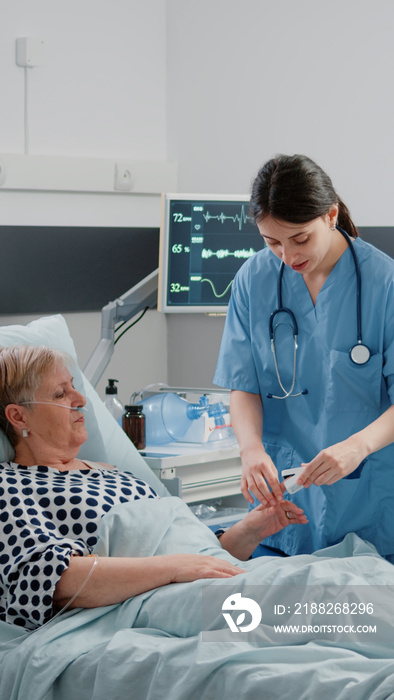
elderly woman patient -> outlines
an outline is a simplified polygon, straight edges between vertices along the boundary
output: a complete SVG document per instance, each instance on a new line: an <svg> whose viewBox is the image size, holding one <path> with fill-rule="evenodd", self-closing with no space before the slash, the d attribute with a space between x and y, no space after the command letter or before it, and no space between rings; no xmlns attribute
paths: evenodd
<svg viewBox="0 0 394 700"><path fill-rule="evenodd" d="M0 424L15 450L15 461L0 464L0 619L30 629L40 626L72 600L70 607L93 607L113 604L159 586L205 578L224 578L236 575L241 569L219 558L195 554L179 554L148 557L103 557L92 559L91 554L97 540L97 531L100 520L113 506L133 500L158 497L152 488L129 472L119 471L110 465L81 461L76 455L87 437L84 416L85 397L75 389L70 371L71 360L61 352L44 347L21 346L0 349ZM246 560L263 538L280 530L290 523L307 523L303 511L293 503L286 501L269 508L257 507L241 521L221 535L220 544L237 558Z"/></svg>

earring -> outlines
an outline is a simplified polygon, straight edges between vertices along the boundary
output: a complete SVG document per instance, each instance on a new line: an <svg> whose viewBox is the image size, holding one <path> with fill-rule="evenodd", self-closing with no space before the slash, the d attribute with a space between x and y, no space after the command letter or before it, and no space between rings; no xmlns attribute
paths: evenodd
<svg viewBox="0 0 394 700"><path fill-rule="evenodd" d="M23 428L21 432L23 438L27 438L29 433L28 430L29 429Z"/></svg>

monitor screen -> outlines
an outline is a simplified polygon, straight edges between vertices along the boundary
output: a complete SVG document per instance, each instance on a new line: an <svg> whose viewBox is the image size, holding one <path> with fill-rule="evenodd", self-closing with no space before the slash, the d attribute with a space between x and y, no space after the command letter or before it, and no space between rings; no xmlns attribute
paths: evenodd
<svg viewBox="0 0 394 700"><path fill-rule="evenodd" d="M361 225L358 229L361 238L378 248L391 257L394 258L394 227L387 227L379 226L375 227L369 226L365 227Z"/></svg>
<svg viewBox="0 0 394 700"><path fill-rule="evenodd" d="M187 312L216 313L225 312L230 298L232 282L237 271L245 261L264 246L264 242L248 210L249 195L164 194L162 200L162 217L160 234L158 310L165 312Z"/></svg>

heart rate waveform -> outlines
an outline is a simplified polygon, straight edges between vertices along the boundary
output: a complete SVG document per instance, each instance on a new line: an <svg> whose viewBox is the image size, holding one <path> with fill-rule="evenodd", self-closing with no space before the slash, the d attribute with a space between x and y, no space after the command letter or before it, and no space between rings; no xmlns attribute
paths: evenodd
<svg viewBox="0 0 394 700"><path fill-rule="evenodd" d="M238 226L239 230L242 230L243 225L249 224L254 224L254 219L248 216L246 212L245 205L241 205L240 214L230 215L226 215L223 211L217 215L213 215L208 211L202 215L206 223L209 223L210 220L216 220L223 224L228 220L234 221L234 223L238 222Z"/></svg>
<svg viewBox="0 0 394 700"><path fill-rule="evenodd" d="M208 278L202 278L201 280L201 284L204 282L208 283L211 287L214 295L217 299L219 299L225 296L230 288L231 288L233 281L234 280L231 280L222 293L218 293L213 282L213 281Z"/></svg>
<svg viewBox="0 0 394 700"><path fill-rule="evenodd" d="M256 251L252 247L248 250L244 249L236 250L232 252L227 249L219 249L216 251L209 249L202 248L201 257L204 259L208 259L214 256L218 259L223 259L229 257L234 257L240 259L246 259L254 255Z"/></svg>

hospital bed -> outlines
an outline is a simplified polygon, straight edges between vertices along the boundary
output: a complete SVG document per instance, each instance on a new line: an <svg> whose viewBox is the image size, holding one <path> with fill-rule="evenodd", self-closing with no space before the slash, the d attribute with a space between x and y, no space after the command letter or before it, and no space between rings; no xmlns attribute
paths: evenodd
<svg viewBox="0 0 394 700"><path fill-rule="evenodd" d="M314 554L286 558L264 557L243 563L245 572L234 578L169 585L132 598L122 604L88 610L69 610L51 623L32 633L0 622L0 700L162 700L220 700L224 698L260 698L298 700L380 700L394 697L394 567L380 557L373 546L350 533L342 543ZM119 505L103 518L96 553L115 556L143 556L175 552L200 552L226 557L214 534L194 517L183 500L171 497L108 412L95 391L78 368L74 383L87 397L86 423L89 436L79 455L84 458L112 463L148 481L159 492L161 499ZM0 327L0 345L44 344L64 350L76 359L75 348L62 315L38 319L27 326ZM4 435L0 436L1 461L13 458L10 446Z"/></svg>

